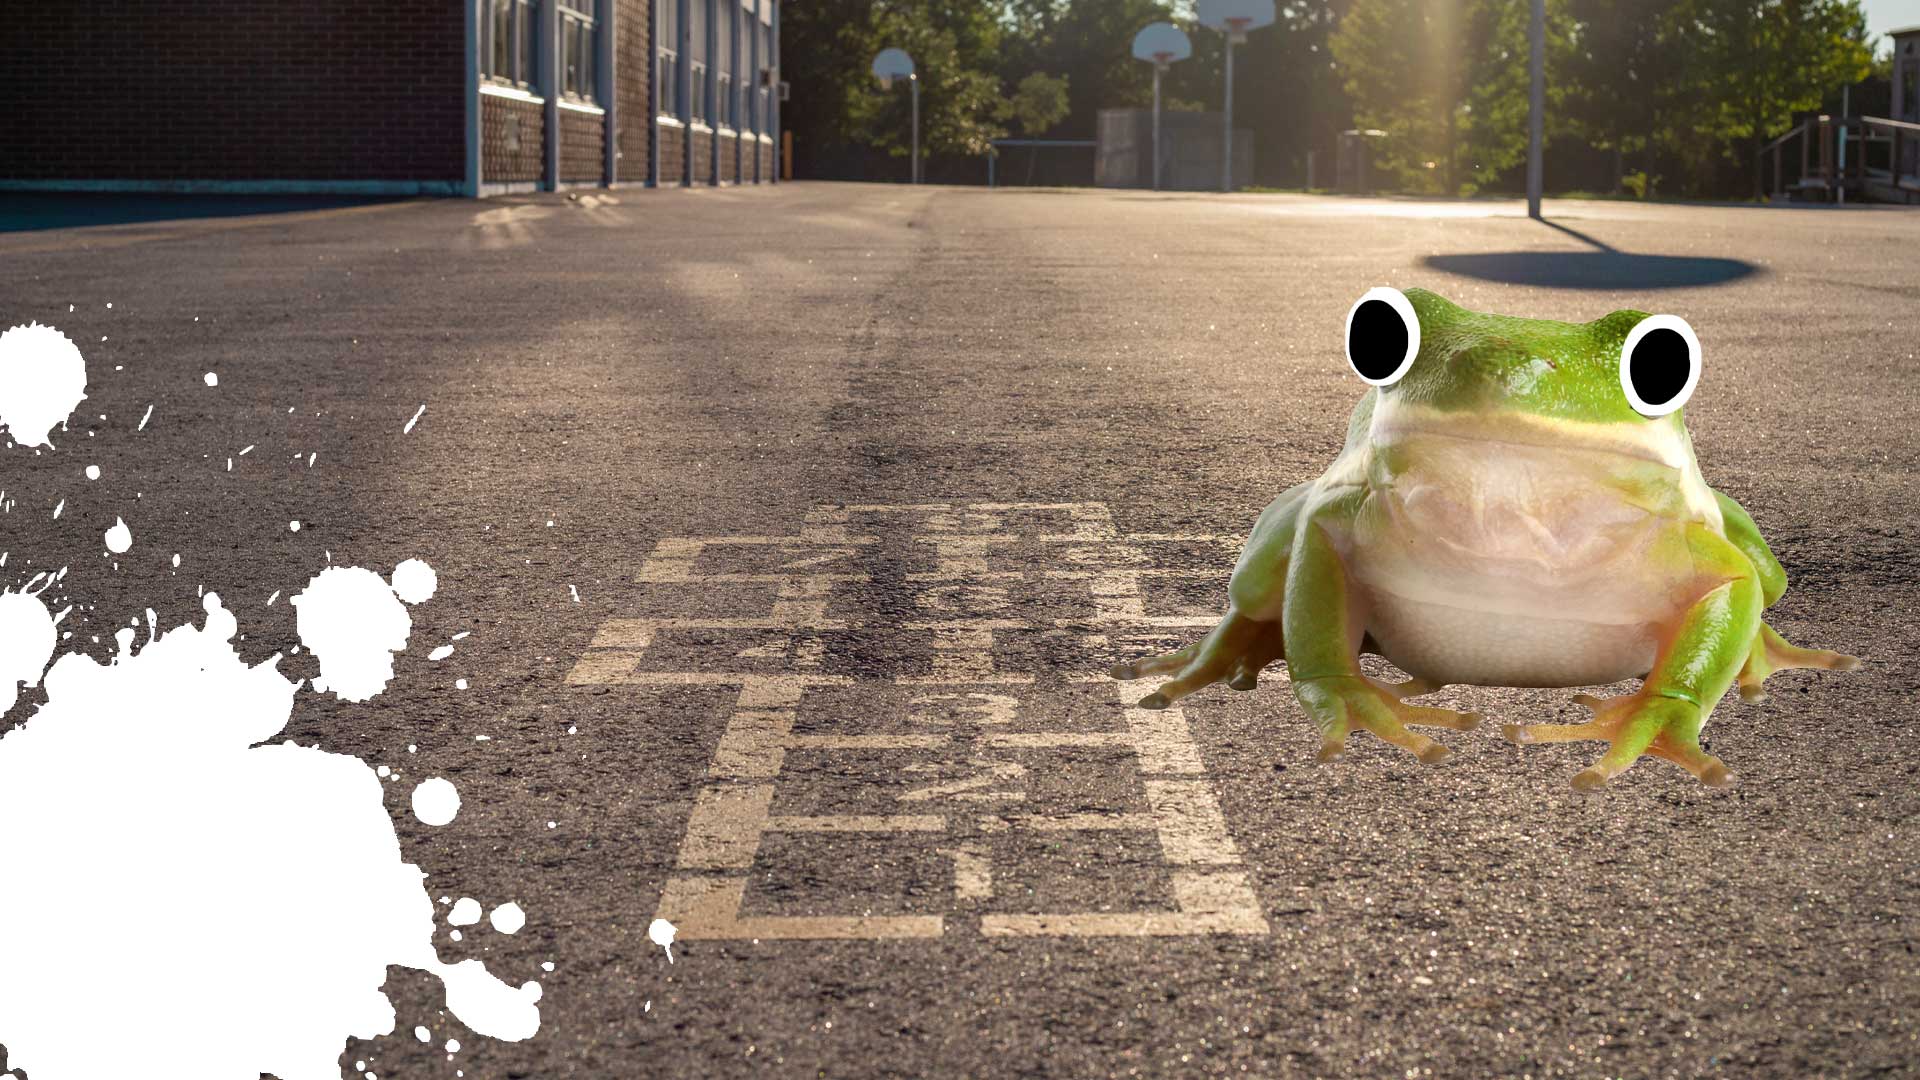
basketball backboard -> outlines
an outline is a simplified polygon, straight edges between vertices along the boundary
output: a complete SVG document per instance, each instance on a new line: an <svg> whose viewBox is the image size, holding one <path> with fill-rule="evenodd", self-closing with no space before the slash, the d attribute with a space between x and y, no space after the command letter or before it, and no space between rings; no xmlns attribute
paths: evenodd
<svg viewBox="0 0 1920 1080"><path fill-rule="evenodd" d="M877 54L872 65L872 71L884 88L890 88L893 80L897 78L913 78L916 71L914 62L903 49L888 47Z"/></svg>
<svg viewBox="0 0 1920 1080"><path fill-rule="evenodd" d="M1200 25L1225 32L1236 38L1243 37L1247 31L1270 25L1275 21L1275 8L1273 0L1197 0L1196 13Z"/></svg>
<svg viewBox="0 0 1920 1080"><path fill-rule="evenodd" d="M1189 58L1192 51L1191 44L1186 34L1176 26L1165 22L1154 22L1141 29L1132 40L1132 56L1163 67L1172 62Z"/></svg>

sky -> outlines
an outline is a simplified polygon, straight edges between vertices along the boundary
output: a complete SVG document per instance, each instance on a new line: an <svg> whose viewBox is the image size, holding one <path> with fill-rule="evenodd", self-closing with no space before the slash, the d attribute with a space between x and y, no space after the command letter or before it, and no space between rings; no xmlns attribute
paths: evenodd
<svg viewBox="0 0 1920 1080"><path fill-rule="evenodd" d="M1889 30L1920 26L1920 0L1864 0L1864 7L1867 15L1869 32L1884 36Z"/></svg>

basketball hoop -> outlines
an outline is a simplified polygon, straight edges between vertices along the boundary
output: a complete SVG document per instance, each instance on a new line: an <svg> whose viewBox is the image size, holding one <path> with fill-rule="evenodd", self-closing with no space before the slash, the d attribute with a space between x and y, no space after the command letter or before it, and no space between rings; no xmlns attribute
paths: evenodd
<svg viewBox="0 0 1920 1080"><path fill-rule="evenodd" d="M1225 25L1230 41L1235 44L1245 44L1247 31L1252 27L1253 19L1249 17L1235 16L1224 20Z"/></svg>

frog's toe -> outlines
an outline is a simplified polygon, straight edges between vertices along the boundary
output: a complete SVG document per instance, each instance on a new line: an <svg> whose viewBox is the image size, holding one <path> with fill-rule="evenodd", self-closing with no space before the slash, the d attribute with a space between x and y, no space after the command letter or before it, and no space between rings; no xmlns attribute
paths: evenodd
<svg viewBox="0 0 1920 1080"><path fill-rule="evenodd" d="M1165 709L1182 698L1216 682L1226 681L1235 690L1253 689L1260 669L1284 654L1281 630L1277 622L1260 622L1232 612L1202 639L1176 652L1143 660L1113 665L1109 673L1114 679L1124 681L1158 675L1173 675L1154 692L1138 700L1138 707L1154 710Z"/></svg>
<svg viewBox="0 0 1920 1080"><path fill-rule="evenodd" d="M1334 677L1308 680L1295 686L1297 696L1321 732L1323 743L1318 755L1322 762L1343 753L1349 732L1358 727L1430 764L1446 760L1452 753L1447 747L1422 734L1408 729L1409 725L1442 727L1466 731L1480 724L1480 715L1404 704L1379 685L1363 677Z"/></svg>
<svg viewBox="0 0 1920 1080"><path fill-rule="evenodd" d="M1689 702L1644 692L1606 700L1582 693L1572 699L1593 711L1593 720L1578 724L1503 725L1503 735L1517 745L1593 740L1610 742L1610 748L1598 761L1576 775L1571 783L1579 791L1597 790L1634 765L1643 755L1651 755L1679 764L1708 786L1723 786L1733 779L1725 765L1700 747L1696 736L1701 722L1699 707Z"/></svg>
<svg viewBox="0 0 1920 1080"><path fill-rule="evenodd" d="M1763 623L1756 637L1738 681L1740 696L1747 702L1762 702L1767 696L1763 685L1766 678L1777 671L1793 669L1809 669L1839 671L1856 670L1862 663L1857 657L1832 651L1801 648L1790 644L1776 631Z"/></svg>

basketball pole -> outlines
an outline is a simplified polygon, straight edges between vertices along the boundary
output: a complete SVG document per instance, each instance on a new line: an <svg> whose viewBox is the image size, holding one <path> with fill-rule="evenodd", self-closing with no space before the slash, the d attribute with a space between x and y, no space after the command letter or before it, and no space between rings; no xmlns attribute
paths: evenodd
<svg viewBox="0 0 1920 1080"><path fill-rule="evenodd" d="M1532 0L1530 24L1530 84L1529 139L1527 167L1527 197L1529 218L1542 219L1544 99L1545 0Z"/></svg>
<svg viewBox="0 0 1920 1080"><path fill-rule="evenodd" d="M1157 62L1154 69L1153 98L1154 107L1152 128L1153 144L1153 167L1152 190L1159 191L1161 186L1161 75L1165 65Z"/></svg>
<svg viewBox="0 0 1920 1080"><path fill-rule="evenodd" d="M1226 36L1225 57L1224 130L1224 142L1222 192L1232 192L1232 143L1234 34L1230 29Z"/></svg>
<svg viewBox="0 0 1920 1080"><path fill-rule="evenodd" d="M911 170L912 184L920 184L919 118L919 97L917 73L909 76L911 89L912 111L912 166Z"/></svg>

